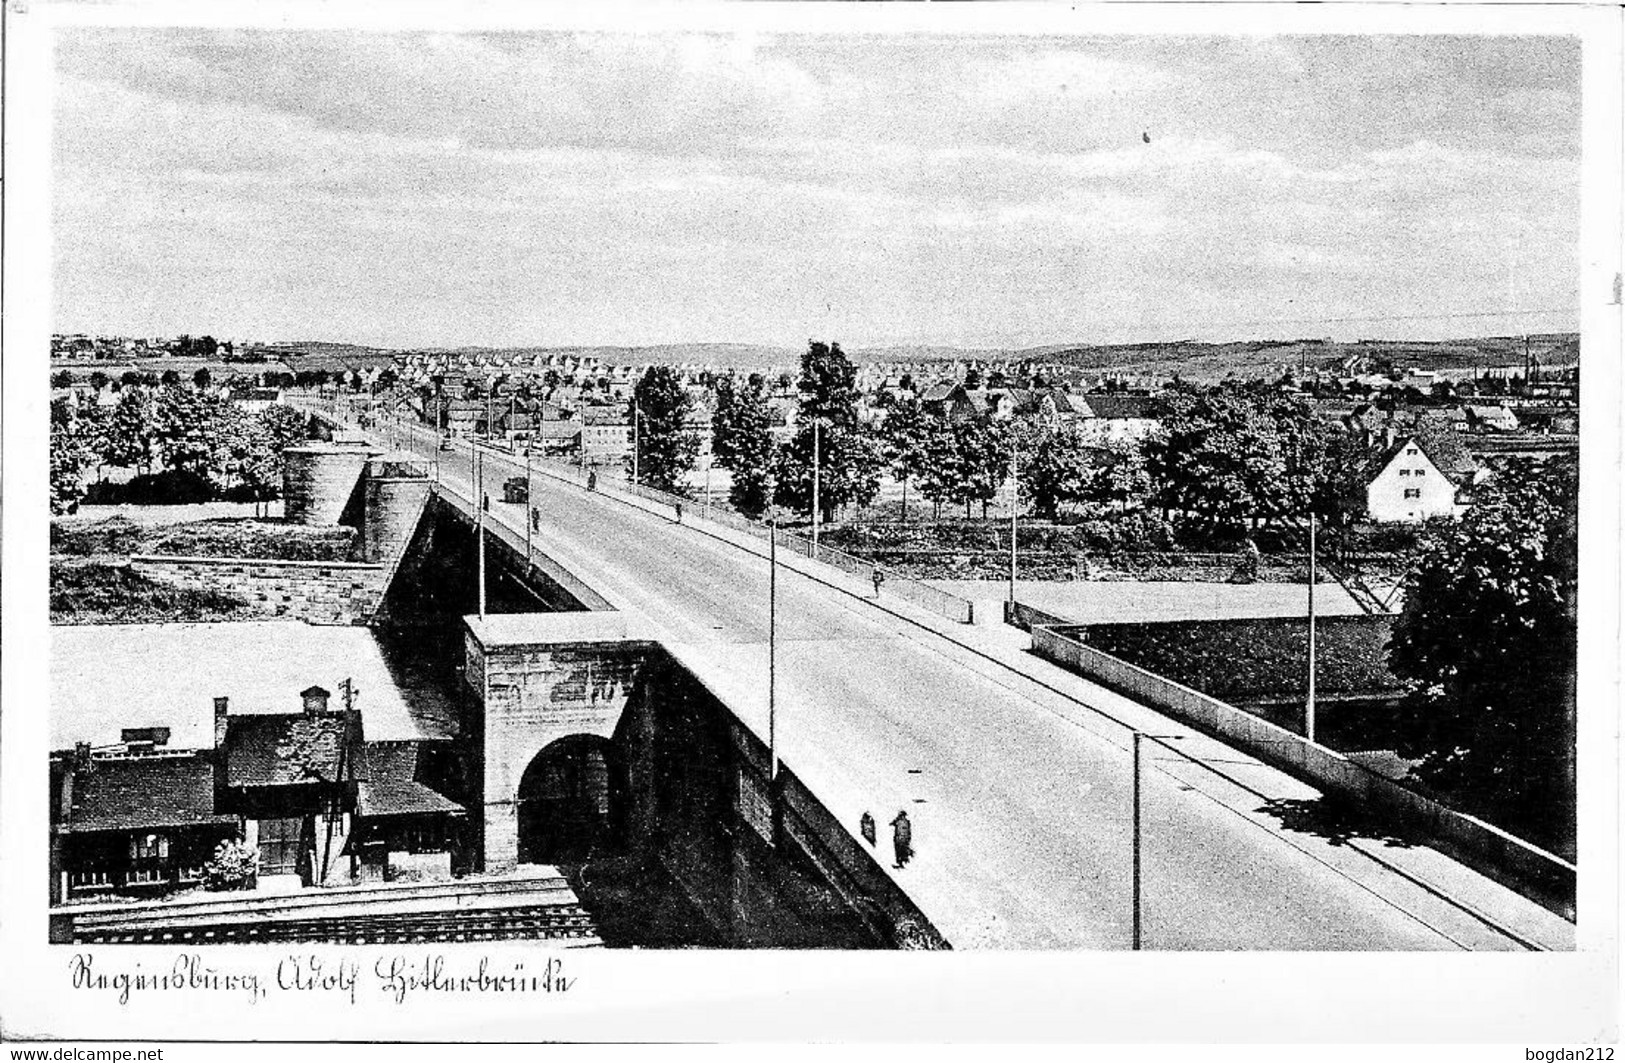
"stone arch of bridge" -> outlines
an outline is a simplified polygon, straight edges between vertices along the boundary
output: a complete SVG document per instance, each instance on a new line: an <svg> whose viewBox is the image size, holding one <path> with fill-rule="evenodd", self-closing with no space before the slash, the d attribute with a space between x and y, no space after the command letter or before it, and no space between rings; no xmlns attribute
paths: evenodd
<svg viewBox="0 0 1625 1063"><path fill-rule="evenodd" d="M519 863L570 864L621 851L626 846L630 793L630 782L625 758L613 741L593 734L577 733L555 739L535 754L520 778L515 794Z"/></svg>

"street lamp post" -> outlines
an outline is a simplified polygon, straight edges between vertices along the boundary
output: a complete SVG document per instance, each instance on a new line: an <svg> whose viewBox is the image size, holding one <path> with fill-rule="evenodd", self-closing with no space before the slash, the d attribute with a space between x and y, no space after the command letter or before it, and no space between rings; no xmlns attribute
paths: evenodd
<svg viewBox="0 0 1625 1063"><path fill-rule="evenodd" d="M484 525L485 521L485 512L483 482L483 454L471 443L471 449L476 470L475 475L475 492L477 551L478 615L482 620L486 614L486 569Z"/></svg>
<svg viewBox="0 0 1625 1063"><path fill-rule="evenodd" d="M1142 858L1141 808L1142 748L1143 734L1137 730L1133 733L1132 752L1133 771L1132 788L1132 950L1141 950L1142 932L1142 888L1141 884Z"/></svg>
<svg viewBox="0 0 1625 1063"><path fill-rule="evenodd" d="M1133 767L1132 790L1132 950L1142 950L1142 742L1147 738L1159 741L1179 741L1183 736L1176 735L1150 735L1136 730L1132 736L1132 759Z"/></svg>
<svg viewBox="0 0 1625 1063"><path fill-rule="evenodd" d="M1011 439L1010 470L1011 490L1009 597L1010 605L1013 613L1016 600L1017 559L1017 515L1019 500L1019 494L1017 476L1017 436L1012 426Z"/></svg>
<svg viewBox="0 0 1625 1063"><path fill-rule="evenodd" d="M1311 507L1309 518L1308 611L1308 627L1307 694L1305 710L1305 736L1311 742L1315 742L1316 705L1316 662L1317 640L1315 602L1315 587L1317 579L1316 534L1317 527L1316 514Z"/></svg>
<svg viewBox="0 0 1625 1063"><path fill-rule="evenodd" d="M770 533L769 627L768 638L768 720L770 763L770 780L776 782L778 773L778 756L776 738L776 581L777 507L770 502L768 506ZM768 480L768 498L772 499L775 485L771 476Z"/></svg>
<svg viewBox="0 0 1625 1063"><path fill-rule="evenodd" d="M635 486L641 482L639 472L640 431L641 411L635 399L633 409L633 482Z"/></svg>
<svg viewBox="0 0 1625 1063"><path fill-rule="evenodd" d="M813 470L812 493L812 557L817 560L819 553L820 509L821 424L822 419L816 416L813 420Z"/></svg>

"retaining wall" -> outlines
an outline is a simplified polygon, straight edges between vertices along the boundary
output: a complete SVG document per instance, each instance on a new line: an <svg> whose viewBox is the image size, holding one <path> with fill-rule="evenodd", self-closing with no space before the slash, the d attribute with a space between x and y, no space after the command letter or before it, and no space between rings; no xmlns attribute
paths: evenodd
<svg viewBox="0 0 1625 1063"><path fill-rule="evenodd" d="M1032 626L1033 649L1037 654L1228 742L1266 762L1308 780L1337 798L1386 815L1412 834L1437 846L1457 859L1570 919L1575 915L1576 866L1474 817L1460 813L1363 767L1340 754L1217 699L1109 655L1047 626Z"/></svg>
<svg viewBox="0 0 1625 1063"><path fill-rule="evenodd" d="M132 570L152 580L187 589L217 591L243 599L261 615L320 624L346 625L367 623L378 610L386 588L387 566L379 564L146 555L134 555L131 559Z"/></svg>

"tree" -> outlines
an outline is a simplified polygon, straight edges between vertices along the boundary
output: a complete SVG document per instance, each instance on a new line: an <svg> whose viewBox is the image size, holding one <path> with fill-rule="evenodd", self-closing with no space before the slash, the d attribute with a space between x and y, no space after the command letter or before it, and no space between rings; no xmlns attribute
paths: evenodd
<svg viewBox="0 0 1625 1063"><path fill-rule="evenodd" d="M866 505L879 493L879 473L884 461L879 444L860 427L857 414L859 395L856 385L856 368L837 345L810 340L807 352L802 356L801 373L797 386L800 396L800 428L794 440L778 454L776 501L791 508L811 511L815 437L821 519L828 521L838 507L851 503Z"/></svg>
<svg viewBox="0 0 1625 1063"><path fill-rule="evenodd" d="M1407 583L1404 608L1395 623L1388 654L1392 670L1413 685L1409 700L1412 728L1399 752L1423 759L1417 774L1487 817L1539 836L1540 843L1573 846L1574 680L1577 650L1578 476L1574 462L1540 468L1514 463L1492 480L1460 523L1432 532Z"/></svg>
<svg viewBox="0 0 1625 1063"><path fill-rule="evenodd" d="M928 417L926 421L921 451L920 491L933 503L933 519L940 519L942 505L955 499L955 492L962 477L961 456L953 426L946 418Z"/></svg>
<svg viewBox="0 0 1625 1063"><path fill-rule="evenodd" d="M122 467L128 467L139 463L150 472L151 455L151 443L156 424L156 412L152 396L140 387L124 387L109 420L105 449L102 456L106 463Z"/></svg>
<svg viewBox="0 0 1625 1063"><path fill-rule="evenodd" d="M1080 500L1104 507L1113 507L1126 510L1130 505L1143 501L1151 487L1141 450L1135 445L1122 440L1100 447L1090 448L1086 456L1087 471L1081 486Z"/></svg>
<svg viewBox="0 0 1625 1063"><path fill-rule="evenodd" d="M216 443L221 421L221 401L215 396L177 386L166 386L159 392L156 407L154 436L163 444L163 460L170 469L207 476L214 464Z"/></svg>
<svg viewBox="0 0 1625 1063"><path fill-rule="evenodd" d="M98 369L93 371L90 375L89 380L91 387L98 393L106 389L110 381L109 376L103 371Z"/></svg>
<svg viewBox="0 0 1625 1063"><path fill-rule="evenodd" d="M1084 499L1091 470L1087 446L1076 433L1035 426L1024 431L1018 447L1018 482L1021 496L1030 502L1039 516L1048 521L1056 521L1061 505L1077 502Z"/></svg>
<svg viewBox="0 0 1625 1063"><path fill-rule="evenodd" d="M65 400L59 399L51 403L50 446L50 507L53 515L71 514L77 510L79 499L84 495L82 478L85 461L84 447L77 434L73 414Z"/></svg>
<svg viewBox="0 0 1625 1063"><path fill-rule="evenodd" d="M1298 516L1306 511L1316 486L1324 478L1325 428L1305 401L1252 387L1230 384L1200 394L1182 390L1171 398L1172 411L1161 434L1145 442L1144 457L1156 500L1166 510L1178 510L1220 526L1236 527L1266 519Z"/></svg>
<svg viewBox="0 0 1625 1063"><path fill-rule="evenodd" d="M193 376L194 385L200 390L207 390L210 386L212 379L211 374L207 367L201 367L196 370Z"/></svg>
<svg viewBox="0 0 1625 1063"><path fill-rule="evenodd" d="M699 442L685 420L692 404L675 370L664 365L649 367L635 386L628 414L630 418L637 418L634 435L636 445L639 482L663 491L687 496L684 476L693 466Z"/></svg>
<svg viewBox="0 0 1625 1063"><path fill-rule="evenodd" d="M832 519L836 509L847 504L868 505L879 492L881 470L885 462L877 439L854 429L829 428L818 430L818 497L821 520L827 523ZM810 512L812 507L814 436L813 427L809 424L800 430L792 442L779 451L775 465L777 484L775 499L777 503L797 511Z"/></svg>
<svg viewBox="0 0 1625 1063"><path fill-rule="evenodd" d="M809 349L802 357L801 374L796 386L801 396L800 407L801 419L809 423L815 418L822 418L825 427L840 429L856 428L857 424L857 404L860 396L856 387L856 367L841 350L839 344L827 344L809 340Z"/></svg>
<svg viewBox="0 0 1625 1063"><path fill-rule="evenodd" d="M714 384L715 408L712 425L712 455L715 462L725 468L732 469L734 457L736 453L738 388L733 373L718 378Z"/></svg>
<svg viewBox="0 0 1625 1063"><path fill-rule="evenodd" d="M50 384L53 389L65 389L71 387L74 382L74 377L71 371L63 369L55 372L51 375Z"/></svg>
<svg viewBox="0 0 1625 1063"><path fill-rule="evenodd" d="M308 420L305 414L293 407L280 403L274 403L261 410L258 416L268 434L271 448L278 454L284 449L304 443L308 436Z"/></svg>
<svg viewBox="0 0 1625 1063"><path fill-rule="evenodd" d="M971 503L980 502L985 519L988 505L1009 477L1011 452L1008 426L1004 421L974 420L961 421L952 427L959 456L960 480L951 500L964 502L968 519Z"/></svg>
<svg viewBox="0 0 1625 1063"><path fill-rule="evenodd" d="M926 444L930 430L929 419L915 397L909 394L895 402L889 410L881 429L883 452L891 473L902 485L902 518L907 519L907 494L910 481L921 476L925 472Z"/></svg>
<svg viewBox="0 0 1625 1063"><path fill-rule="evenodd" d="M216 429L217 442L210 469L219 485L239 484L248 490L251 500L257 504L274 498L280 485L282 461L279 452L275 449L270 431L262 418L248 413L240 407L228 404L221 410Z"/></svg>
<svg viewBox="0 0 1625 1063"><path fill-rule="evenodd" d="M718 462L733 472L729 496L730 503L741 512L754 518L765 510L769 501L769 477L774 465L774 441L771 431L772 421L762 378L754 374L743 383L730 375L717 381L718 406L714 428L713 453Z"/></svg>

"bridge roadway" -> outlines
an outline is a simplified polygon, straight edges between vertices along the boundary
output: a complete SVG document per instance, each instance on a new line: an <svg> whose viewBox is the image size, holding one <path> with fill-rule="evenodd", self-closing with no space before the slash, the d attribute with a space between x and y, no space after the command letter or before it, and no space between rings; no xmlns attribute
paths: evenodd
<svg viewBox="0 0 1625 1063"><path fill-rule="evenodd" d="M1572 925L1428 849L1403 849L1372 859L1358 844L1285 829L1261 808L1260 793L1308 802L1317 792L1247 756L1086 681L1010 649L1011 633L940 621L901 602L879 609L850 576L780 552L777 621L777 729L780 758L854 834L865 810L881 825L876 858L955 947L1127 949L1131 940L1131 728L1169 736L1240 785L1149 745L1143 788L1143 941L1151 949L1421 950L1466 948L1572 947ZM534 548L576 573L618 608L642 617L672 654L763 738L767 735L768 569L765 544L716 525L677 524L668 510L613 492L607 477L598 493L537 471L532 501L542 514ZM390 437L435 460L444 495L466 509L475 494L470 447L439 453L432 431L395 428ZM489 531L524 550L526 508L500 502L502 477L525 474L525 462L486 449L483 486L490 495ZM888 823L900 808L912 818L916 856L904 870L892 867Z"/></svg>

